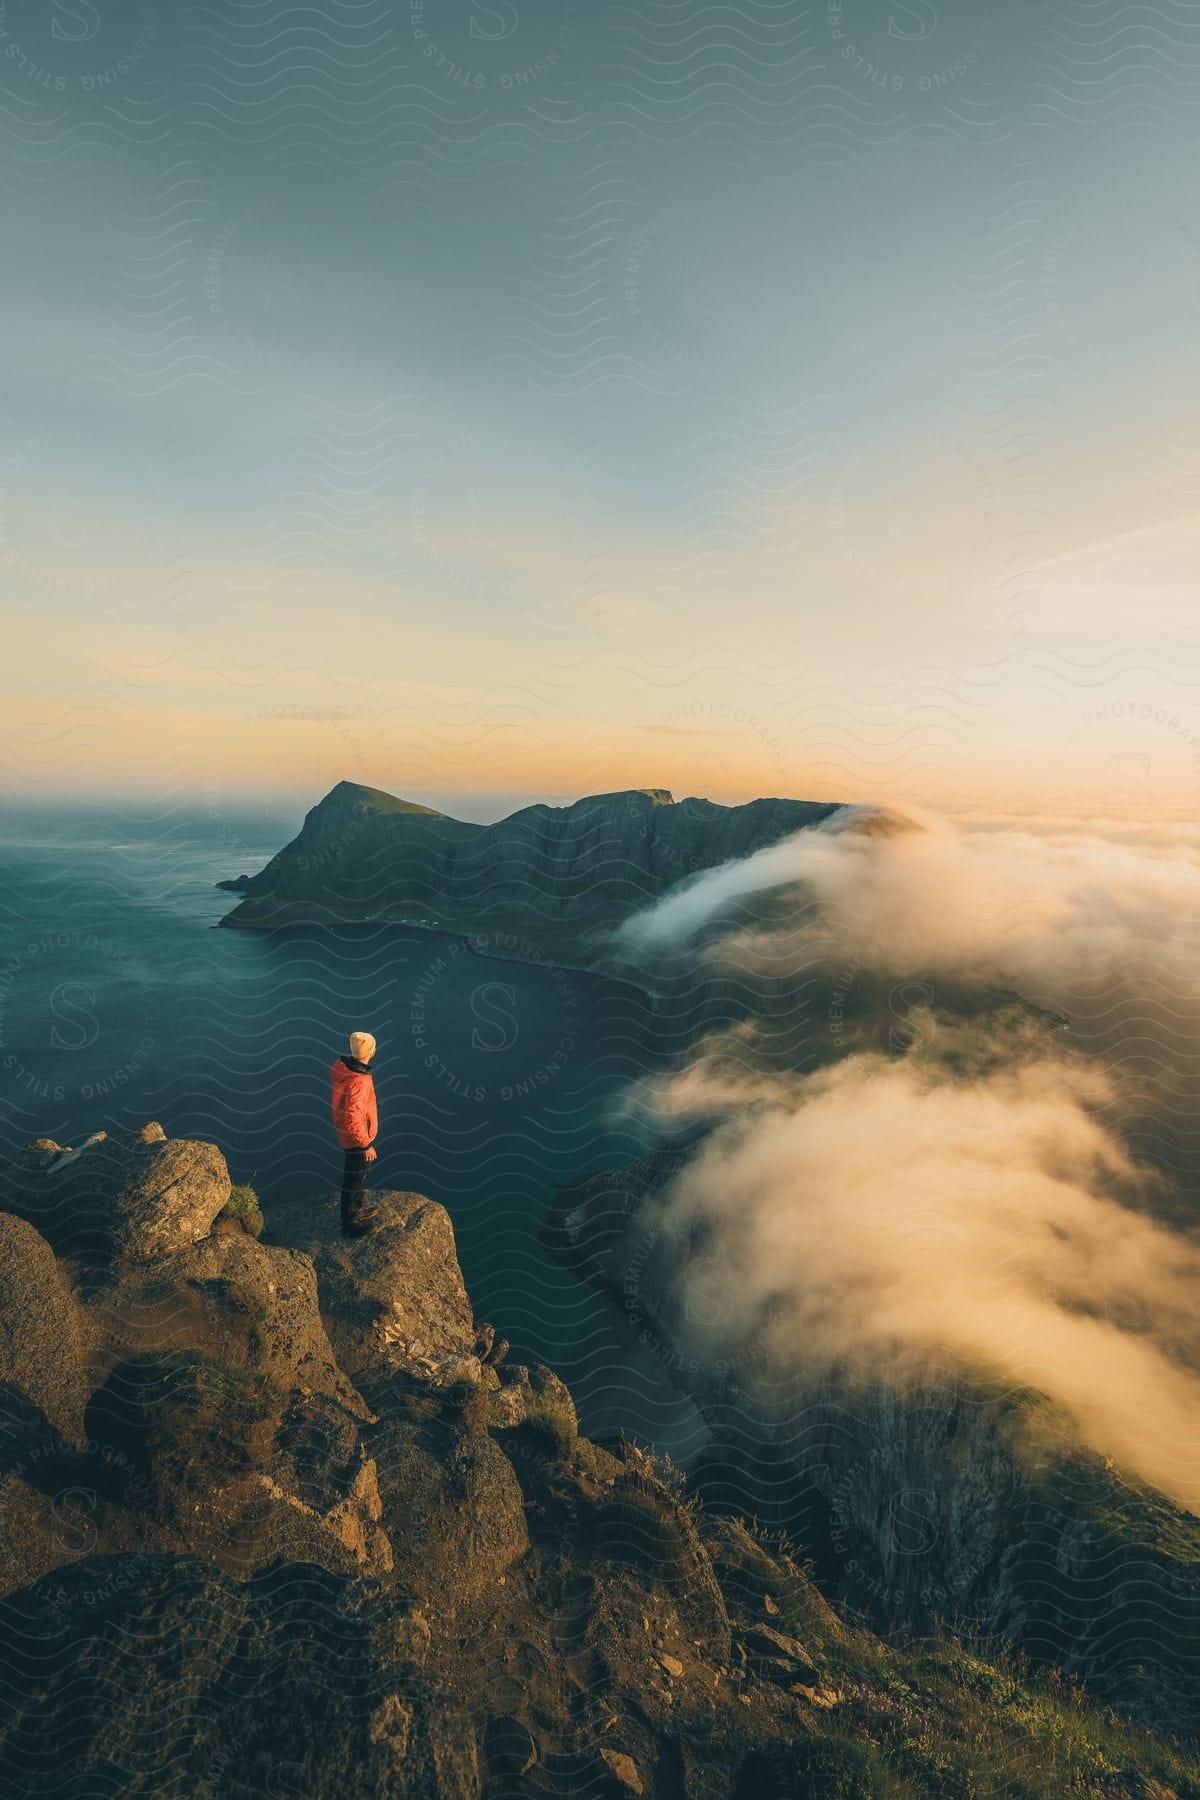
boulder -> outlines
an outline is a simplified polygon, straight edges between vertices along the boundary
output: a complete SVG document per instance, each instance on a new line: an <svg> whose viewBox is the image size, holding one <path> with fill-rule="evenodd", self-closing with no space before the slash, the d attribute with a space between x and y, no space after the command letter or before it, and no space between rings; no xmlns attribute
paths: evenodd
<svg viewBox="0 0 1200 1800"><path fill-rule="evenodd" d="M521 1432L525 1438L543 1439L548 1453L558 1457L570 1457L578 1438L578 1422L573 1400L568 1388L552 1370L540 1365L530 1369L522 1365L510 1365L500 1371L499 1384L490 1399L490 1423L496 1430Z"/></svg>
<svg viewBox="0 0 1200 1800"><path fill-rule="evenodd" d="M802 1645L795 1639L771 1626L755 1624L741 1634L741 1640L751 1665L772 1679L814 1686L820 1679L820 1672Z"/></svg>
<svg viewBox="0 0 1200 1800"><path fill-rule="evenodd" d="M522 1492L511 1464L497 1444L484 1433L440 1434L440 1441L426 1443L416 1428L392 1420L373 1445L378 1463L383 1527L395 1551L396 1572L404 1587L421 1599L441 1597L452 1587L467 1595L494 1584L530 1546Z"/></svg>
<svg viewBox="0 0 1200 1800"><path fill-rule="evenodd" d="M76 1153L39 1151L34 1163L9 1163L0 1170L0 1205L31 1222L59 1254L87 1263L153 1256L180 1248L207 1235L232 1189L225 1159L215 1145L195 1140L167 1139L160 1125L153 1123L136 1130L114 1130L90 1140Z"/></svg>
<svg viewBox="0 0 1200 1800"><path fill-rule="evenodd" d="M620 1790L640 1796L644 1794L645 1790L638 1768L632 1757L627 1754L608 1747L602 1747L600 1751L601 1758Z"/></svg>
<svg viewBox="0 0 1200 1800"><path fill-rule="evenodd" d="M118 1255L145 1257L175 1250L205 1237L229 1197L232 1186L223 1154L213 1145L187 1139L137 1145L127 1162L113 1196L113 1246Z"/></svg>
<svg viewBox="0 0 1200 1800"><path fill-rule="evenodd" d="M82 1429L82 1413L86 1392L87 1335L81 1313L49 1245L26 1220L6 1214L0 1216L0 1382L19 1387L44 1415L53 1429L67 1438L78 1439Z"/></svg>

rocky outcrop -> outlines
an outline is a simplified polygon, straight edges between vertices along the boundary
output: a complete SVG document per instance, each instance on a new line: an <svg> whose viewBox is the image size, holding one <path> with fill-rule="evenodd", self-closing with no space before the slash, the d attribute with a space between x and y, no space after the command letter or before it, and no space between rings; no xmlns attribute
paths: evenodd
<svg viewBox="0 0 1200 1800"><path fill-rule="evenodd" d="M43 1142L0 1170L0 1191L21 1213L0 1215L0 1379L7 1402L0 1442L0 1772L5 1792L270 1793L284 1769L295 1793L497 1794L536 1767L546 1793L573 1793L629 1762L649 1791L672 1791L677 1717L726 1716L733 1731L730 1774L695 1791L726 1795L750 1735L799 1720L800 1696L761 1699L746 1717L736 1685L719 1686L730 1655L730 1617L696 1526L651 1462L627 1447L621 1457L581 1441L570 1393L549 1369L505 1365L493 1331L473 1319L446 1211L418 1194L379 1194L381 1225L365 1240L340 1239L335 1195L294 1204L275 1243L212 1227L231 1183L220 1150L147 1127L67 1149Z"/></svg>
<svg viewBox="0 0 1200 1800"><path fill-rule="evenodd" d="M167 1140L160 1124L150 1123L138 1130L98 1133L77 1151L39 1140L19 1163L0 1169L0 1209L28 1219L61 1256L88 1263L153 1256L205 1238L232 1189L224 1157L214 1145L190 1140Z"/></svg>
<svg viewBox="0 0 1200 1800"><path fill-rule="evenodd" d="M220 1151L145 1131L96 1158L94 1144L74 1161L85 1237L61 1202L59 1149L47 1145L0 1171L0 1184L87 1256L59 1257L26 1217L1 1216L4 1415L0 1427L0 1786L5 1794L293 1795L322 1800L358 1793L454 1800L631 1793L702 1800L828 1792L868 1800L884 1741L869 1708L904 1693L904 1758L935 1756L970 1791L953 1760L969 1731L944 1722L947 1669L936 1670L937 1702L920 1697L926 1658L905 1660L840 1621L788 1550L748 1523L697 1510L670 1465L625 1441L606 1448L581 1438L569 1390L550 1369L508 1365L491 1327L472 1318L446 1212L419 1194L379 1194L383 1225L363 1241L336 1238L337 1200L295 1201L278 1244L221 1229L195 1238L207 1201L182 1204L162 1171L203 1169L210 1193L229 1185ZM1105 1795L1146 1795L1143 1772L1182 1781L1183 1763L1126 1732ZM1021 1766L1038 1747L1038 1774L1059 1768L1061 1721L1017 1689Z"/></svg>
<svg viewBox="0 0 1200 1800"><path fill-rule="evenodd" d="M220 1231L173 1254L119 1265L106 1283L92 1288L87 1308L108 1346L140 1344L170 1349L198 1342L213 1346L226 1359L261 1372L284 1392L326 1394L358 1417L368 1411L336 1355L318 1299L316 1272L311 1258L298 1249L257 1241L241 1231Z"/></svg>
<svg viewBox="0 0 1200 1800"><path fill-rule="evenodd" d="M81 1435L87 1384L85 1369L88 1345L84 1317L50 1248L27 1221L3 1213L0 1217L0 1396L11 1396L13 1404L7 1408L0 1397L0 1424L9 1436L18 1431L23 1399L33 1403L53 1431L73 1441Z"/></svg>
<svg viewBox="0 0 1200 1800"><path fill-rule="evenodd" d="M6 1681L0 1689L0 1766L11 1794L263 1795L426 1794L469 1797L482 1791L474 1729L468 1713L403 1652L401 1606L371 1607L357 1584L307 1563L284 1564L243 1582L193 1557L140 1553L122 1557L88 1556L4 1602L5 1666L38 1670L37 1681Z"/></svg>
<svg viewBox="0 0 1200 1800"><path fill-rule="evenodd" d="M423 1357L437 1366L471 1354L476 1336L471 1307L458 1263L451 1226L446 1210L415 1193L390 1193L376 1198L380 1216L376 1230L363 1240L346 1240L333 1235L334 1217L328 1201L299 1203L281 1227L289 1243L311 1259L319 1289L320 1310L330 1332L340 1367L361 1387L385 1379Z"/></svg>
<svg viewBox="0 0 1200 1800"><path fill-rule="evenodd" d="M247 884L243 902L221 922L232 927L272 928L301 922L388 921L430 926L483 939L496 954L515 960L608 967L612 960L611 934L629 915L689 877L731 859L742 857L836 814L836 805L768 798L730 808L696 797L677 802L663 789L642 789L588 797L566 807L530 806L490 826L469 824L344 781L308 814L300 834Z"/></svg>

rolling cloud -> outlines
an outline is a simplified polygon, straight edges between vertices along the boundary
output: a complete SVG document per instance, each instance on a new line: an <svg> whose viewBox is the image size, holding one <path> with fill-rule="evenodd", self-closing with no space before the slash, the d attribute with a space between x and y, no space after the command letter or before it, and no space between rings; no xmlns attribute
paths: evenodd
<svg viewBox="0 0 1200 1800"><path fill-rule="evenodd" d="M631 924L625 943L658 952L691 942L710 967L854 966L875 976L925 984L930 997L914 1054L851 1053L813 1074L761 1073L711 1039L687 1064L637 1096L664 1130L701 1118L718 1121L671 1190L663 1227L688 1249L681 1279L705 1346L860 1367L865 1378L915 1376L948 1353L1050 1394L1070 1410L1090 1443L1193 1509L1200 1506L1200 1250L1187 1208L1193 1168L1173 1110L1200 1067L1196 944L1200 835L1189 829L994 821L963 827L921 817L918 829L817 829L707 875ZM1063 1046L1034 1030L1012 1043L998 1033L989 1059L963 1064L954 1024L938 1017L938 981L979 986L980 999L999 982L1084 1021ZM738 922L738 903L777 888L785 918L763 930Z"/></svg>

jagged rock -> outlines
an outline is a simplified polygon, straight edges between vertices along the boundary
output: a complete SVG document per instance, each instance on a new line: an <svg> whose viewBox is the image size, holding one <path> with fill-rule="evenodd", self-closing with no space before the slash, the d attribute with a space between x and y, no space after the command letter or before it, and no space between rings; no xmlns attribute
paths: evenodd
<svg viewBox="0 0 1200 1800"><path fill-rule="evenodd" d="M282 1228L288 1242L311 1254L316 1272L320 1304L339 1365L356 1385L387 1379L419 1355L438 1365L453 1357L470 1357L475 1343L473 1314L458 1264L451 1221L444 1208L418 1194L381 1191L371 1196L381 1215L375 1229L362 1240L334 1238L329 1205L318 1201L292 1210Z"/></svg>
<svg viewBox="0 0 1200 1800"><path fill-rule="evenodd" d="M49 1792L195 1795L297 1793L309 1800L343 1800L347 1792L393 1793L402 1711L411 1717L404 1745L408 1791L445 1797L479 1793L469 1774L473 1745L445 1700L428 1686L406 1693L404 1668L383 1657L358 1585L311 1566L292 1564L240 1581L195 1558L148 1554L89 1558L4 1601L4 1640L0 1652L0 1784L13 1796ZM439 1784L438 1766L467 1773L460 1787Z"/></svg>
<svg viewBox="0 0 1200 1800"><path fill-rule="evenodd" d="M820 1673L803 1647L797 1640L767 1625L757 1624L741 1634L741 1640L752 1664L778 1675L783 1680L815 1685L820 1680Z"/></svg>
<svg viewBox="0 0 1200 1800"><path fill-rule="evenodd" d="M801 1638L842 1672L867 1654L871 1682L889 1652L839 1623L784 1548L768 1550L741 1525L691 1508L671 1467L626 1441L614 1453L580 1439L571 1394L551 1370L490 1367L496 1341L474 1327L445 1214L419 1196L386 1196L383 1242L336 1240L337 1209L300 1200L290 1246L213 1235L147 1255L113 1250L85 1270L89 1302L78 1306L49 1247L23 1218L0 1219L0 1740L0 1790L6 1794L247 1796L284 1791L324 1800L350 1792L463 1800L512 1791L694 1793L698 1800L744 1800L748 1792L808 1793L808 1775L850 1769L860 1793L867 1759L837 1734L832 1761L807 1754L843 1691L820 1678ZM154 1127L113 1136L121 1167L173 1150ZM1057 1543L1065 1580L1091 1565L1075 1535ZM72 1370L94 1384L79 1422ZM336 1361L341 1347L369 1391L370 1405ZM84 1174L101 1145L82 1145L67 1168ZM762 1622L767 1596L773 1596L789 1631ZM54 1179L49 1169L17 1169L19 1182Z"/></svg>
<svg viewBox="0 0 1200 1800"><path fill-rule="evenodd" d="M406 1660L418 1666L424 1665L430 1655L431 1631L429 1621L420 1609L414 1607L396 1621L394 1640L397 1653Z"/></svg>
<svg viewBox="0 0 1200 1800"><path fill-rule="evenodd" d="M433 1389L448 1390L459 1387L475 1389L493 1385L484 1379L489 1373L475 1356L456 1354L440 1359L411 1350L405 1341L397 1341L397 1365L419 1377Z"/></svg>
<svg viewBox="0 0 1200 1800"><path fill-rule="evenodd" d="M475 1592L506 1572L529 1547L522 1493L512 1467L500 1447L485 1433L465 1433L445 1439L434 1452L411 1427L394 1423L382 1431L376 1447L384 1529L394 1549L397 1574L409 1591L422 1598L442 1596L449 1585Z"/></svg>
<svg viewBox="0 0 1200 1800"><path fill-rule="evenodd" d="M523 1381L502 1381L499 1387L493 1392L491 1400L490 1422L494 1428L513 1430L527 1421L532 1394L528 1378L528 1368L520 1367L519 1374L524 1377Z"/></svg>
<svg viewBox="0 0 1200 1800"><path fill-rule="evenodd" d="M165 1138L160 1125L151 1124L135 1131L112 1131L83 1147L78 1155L60 1154L44 1166L30 1167L10 1163L0 1168L0 1205L32 1223L59 1254L87 1262L152 1256L177 1249L207 1235L232 1188L224 1157L214 1145L199 1141Z"/></svg>
<svg viewBox="0 0 1200 1800"><path fill-rule="evenodd" d="M372 1470L368 1464L369 1494L356 1491L326 1515L318 1512L262 1475L255 1477L262 1490L235 1515L219 1540L188 1542L189 1550L204 1550L221 1566L243 1576L280 1563L312 1564L346 1577L385 1577L393 1567L391 1549L385 1534L370 1523L364 1499L377 1505Z"/></svg>
<svg viewBox="0 0 1200 1800"><path fill-rule="evenodd" d="M544 1440L548 1452L558 1458L571 1456L578 1437L578 1424L573 1400L564 1383L550 1369L539 1365L531 1369L517 1365L502 1372L499 1387L492 1393L490 1419L494 1428L537 1436Z"/></svg>
<svg viewBox="0 0 1200 1800"><path fill-rule="evenodd" d="M645 1790L638 1768L631 1756L603 1745L600 1751L601 1757L615 1779L622 1789L639 1796L644 1794Z"/></svg>
<svg viewBox="0 0 1200 1800"><path fill-rule="evenodd" d="M195 1347L268 1376L283 1390L330 1394L355 1415L368 1417L366 1404L338 1364L320 1311L316 1276L311 1259L299 1251L262 1243L241 1232L215 1234L175 1253L118 1267L109 1281L90 1296L88 1312L111 1355L126 1349Z"/></svg>
<svg viewBox="0 0 1200 1800"><path fill-rule="evenodd" d="M50 1425L66 1438L78 1438L82 1430L83 1403L86 1397L85 1364L89 1348L80 1311L61 1273L50 1246L26 1220L5 1214L0 1216L0 1383L13 1383L41 1409ZM0 1426L5 1411L0 1405Z"/></svg>
<svg viewBox="0 0 1200 1800"><path fill-rule="evenodd" d="M343 1574L386 1574L392 1566L391 1548L379 1524L381 1509L375 1466L359 1438L356 1421L327 1396L294 1396L289 1406L270 1380L190 1350L143 1354L118 1365L90 1401L87 1414L88 1438L104 1461L136 1470L140 1491L131 1497L143 1541L207 1556L241 1576L279 1560L316 1563Z"/></svg>
<svg viewBox="0 0 1200 1800"><path fill-rule="evenodd" d="M327 1397L296 1398L286 1413L278 1430L270 1472L257 1478L267 1494L319 1526L347 1551L364 1574L385 1574L393 1568L393 1554L385 1532L380 1529L382 1513L377 1466L364 1447L355 1421Z"/></svg>
<svg viewBox="0 0 1200 1800"><path fill-rule="evenodd" d="M508 1341L502 1338L497 1339L494 1326L486 1322L477 1325L477 1331L474 1352L484 1366L496 1370L503 1364L510 1347Z"/></svg>

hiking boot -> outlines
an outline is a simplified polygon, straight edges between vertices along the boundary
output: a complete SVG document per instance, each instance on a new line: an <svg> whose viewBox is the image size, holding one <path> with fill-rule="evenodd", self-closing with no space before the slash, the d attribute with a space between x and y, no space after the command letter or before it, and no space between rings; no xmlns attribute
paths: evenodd
<svg viewBox="0 0 1200 1800"><path fill-rule="evenodd" d="M364 1237L372 1231L380 1216L378 1209L364 1208L352 1211L343 1208L341 1226L342 1235L355 1238Z"/></svg>

